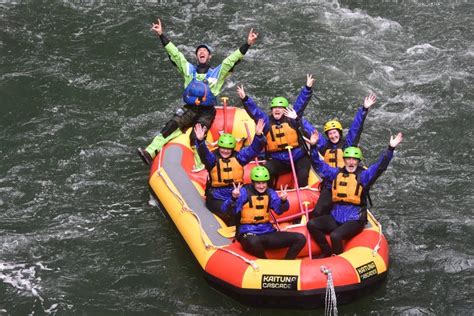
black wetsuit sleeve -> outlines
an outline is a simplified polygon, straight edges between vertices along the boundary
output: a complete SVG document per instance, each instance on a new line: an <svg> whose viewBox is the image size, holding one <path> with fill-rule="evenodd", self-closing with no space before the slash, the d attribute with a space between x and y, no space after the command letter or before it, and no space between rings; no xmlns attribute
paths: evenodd
<svg viewBox="0 0 474 316"><path fill-rule="evenodd" d="M248 50L250 47L251 46L247 43L246 43L242 45L239 49L242 54L245 55Z"/></svg>
<svg viewBox="0 0 474 316"><path fill-rule="evenodd" d="M163 33L164 34L162 34L159 36L163 46L166 46L170 41L168 37Z"/></svg>

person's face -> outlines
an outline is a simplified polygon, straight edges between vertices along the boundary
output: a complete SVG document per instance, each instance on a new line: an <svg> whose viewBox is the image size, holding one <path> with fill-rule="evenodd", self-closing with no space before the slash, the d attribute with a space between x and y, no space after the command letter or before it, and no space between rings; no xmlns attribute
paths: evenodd
<svg viewBox="0 0 474 316"><path fill-rule="evenodd" d="M280 120L282 117L284 113L284 108L282 107L273 107L271 110L272 115L275 120Z"/></svg>
<svg viewBox="0 0 474 316"><path fill-rule="evenodd" d="M197 50L196 55L197 59L199 64L206 64L210 61L211 57L211 55L207 49L203 47L202 47Z"/></svg>
<svg viewBox="0 0 474 316"><path fill-rule="evenodd" d="M233 151L234 150L226 148L220 147L219 148L219 153L221 157L225 159L230 157Z"/></svg>
<svg viewBox="0 0 474 316"><path fill-rule="evenodd" d="M332 129L328 131L327 130L327 135L331 143L336 144L339 142L340 138L340 133L338 129Z"/></svg>
<svg viewBox="0 0 474 316"><path fill-rule="evenodd" d="M267 182L254 182L254 186L257 192L262 193L264 193L266 191L268 184L267 186Z"/></svg>
<svg viewBox="0 0 474 316"><path fill-rule="evenodd" d="M344 158L345 168L348 172L355 172L359 164L359 159L350 157L351 158Z"/></svg>

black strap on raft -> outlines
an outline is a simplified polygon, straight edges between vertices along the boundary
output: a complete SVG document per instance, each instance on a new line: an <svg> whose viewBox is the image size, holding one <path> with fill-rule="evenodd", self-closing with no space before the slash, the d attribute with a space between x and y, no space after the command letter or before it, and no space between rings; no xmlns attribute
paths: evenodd
<svg viewBox="0 0 474 316"><path fill-rule="evenodd" d="M220 156L217 160L217 166L216 164L217 172L218 182L222 182L222 178L220 164Z"/></svg>

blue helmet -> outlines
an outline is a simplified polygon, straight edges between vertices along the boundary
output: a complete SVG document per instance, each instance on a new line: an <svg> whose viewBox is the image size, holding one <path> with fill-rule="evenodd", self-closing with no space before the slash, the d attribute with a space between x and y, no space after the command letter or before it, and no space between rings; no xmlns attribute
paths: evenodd
<svg viewBox="0 0 474 316"><path fill-rule="evenodd" d="M201 44L199 45L198 45L195 51L195 54L197 54L197 51L201 48L206 48L208 50L209 54L212 54L212 50L211 46L210 46L206 44Z"/></svg>

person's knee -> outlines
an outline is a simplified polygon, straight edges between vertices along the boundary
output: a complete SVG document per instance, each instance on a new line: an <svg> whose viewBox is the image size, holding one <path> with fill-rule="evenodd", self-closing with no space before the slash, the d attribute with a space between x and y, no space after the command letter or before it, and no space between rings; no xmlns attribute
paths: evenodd
<svg viewBox="0 0 474 316"><path fill-rule="evenodd" d="M330 237L333 242L338 242L342 241L344 237L343 237L341 233L340 234L337 230L335 231L334 231L330 233Z"/></svg>
<svg viewBox="0 0 474 316"><path fill-rule="evenodd" d="M295 244L299 245L301 248L305 245L306 241L306 239L305 235L304 235L300 233L295 233Z"/></svg>
<svg viewBox="0 0 474 316"><path fill-rule="evenodd" d="M257 239L250 235L246 234L239 239L239 240L242 245L246 251L247 250L254 249L257 244Z"/></svg>
<svg viewBox="0 0 474 316"><path fill-rule="evenodd" d="M310 234L314 234L318 229L317 225L317 221L314 219L312 219L307 222L307 228L310 233Z"/></svg>
<svg viewBox="0 0 474 316"><path fill-rule="evenodd" d="M175 120L171 119L171 120L167 122L165 126L162 128L161 133L164 138L168 137L172 133L179 128L179 126L177 122Z"/></svg>
<svg viewBox="0 0 474 316"><path fill-rule="evenodd" d="M239 241L245 251L259 258L265 258L265 250L263 246L257 237L252 235L243 235L245 236L241 237Z"/></svg>

